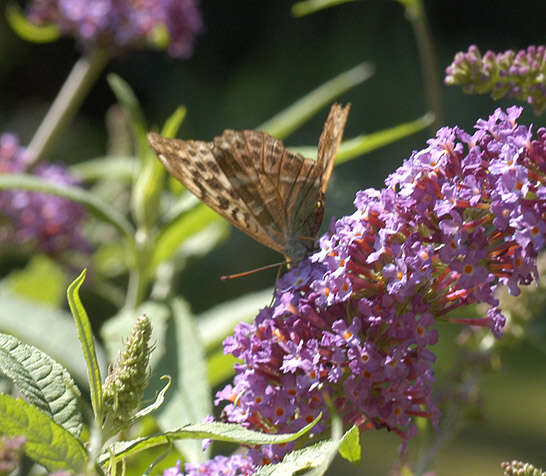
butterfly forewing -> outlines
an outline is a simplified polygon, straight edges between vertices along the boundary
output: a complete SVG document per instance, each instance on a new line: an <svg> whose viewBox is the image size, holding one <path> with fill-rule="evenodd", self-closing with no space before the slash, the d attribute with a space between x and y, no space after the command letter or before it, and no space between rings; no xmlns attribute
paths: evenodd
<svg viewBox="0 0 546 476"><path fill-rule="evenodd" d="M263 244L284 254L288 261L299 262L312 249L322 219L324 194L331 176L337 149L341 140L349 108L333 104L319 141L317 162L287 151L281 141L262 132L226 130L211 142L187 141L165 138L151 132L148 136L150 144L170 173L200 199L239 228Z"/></svg>
<svg viewBox="0 0 546 476"><path fill-rule="evenodd" d="M339 104L334 104L331 108L318 143L317 162L319 166L323 171L321 181L321 191L325 193L334 168L335 160L338 148L341 142L350 107L350 105L346 105L343 109Z"/></svg>

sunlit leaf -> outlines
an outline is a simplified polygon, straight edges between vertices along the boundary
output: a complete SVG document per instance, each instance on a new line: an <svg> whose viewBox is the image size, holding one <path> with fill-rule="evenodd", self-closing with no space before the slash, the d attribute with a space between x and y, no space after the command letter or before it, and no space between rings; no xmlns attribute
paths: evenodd
<svg viewBox="0 0 546 476"><path fill-rule="evenodd" d="M138 163L136 157L126 156L108 156L104 157L100 157L69 166L70 173L77 177L82 181L87 182L105 179L112 179L131 182L134 178L135 172L138 168Z"/></svg>
<svg viewBox="0 0 546 476"><path fill-rule="evenodd" d="M0 410L1 432L10 437L25 436L25 453L31 458L51 471L70 469L77 473L86 465L87 455L80 441L64 428L53 421L51 417L36 407L24 401L4 394L0 394Z"/></svg>
<svg viewBox="0 0 546 476"><path fill-rule="evenodd" d="M34 255L30 261L24 269L13 271L2 281L2 285L11 291L20 296L45 304L53 306L59 306L63 301L67 283L67 279L63 270L54 260L44 255Z"/></svg>
<svg viewBox="0 0 546 476"><path fill-rule="evenodd" d="M7 333L16 337L27 344L31 344L40 349L58 362L62 363L79 383L81 388L88 388L87 368L81 354L76 327L70 313L39 304L35 301L31 301L11 294L0 286L0 331ZM106 366L104 355L100 347L96 348L103 370Z"/></svg>
<svg viewBox="0 0 546 476"><path fill-rule="evenodd" d="M288 434L269 434L253 431L236 424L214 422L188 425L176 430L165 432L164 434L140 438L130 441L114 443L110 448L114 456L114 460L118 461L123 458L160 445L168 444L181 439L194 439L199 440L208 438L214 440L249 445L283 444L296 440L311 430L320 419L320 414L315 420L296 433ZM101 465L108 460L110 455L106 453L99 458Z"/></svg>
<svg viewBox="0 0 546 476"><path fill-rule="evenodd" d="M304 123L324 106L329 104L337 97L343 93L360 84L372 76L374 72L374 67L367 63L362 63L345 72L338 75L304 96L293 104L256 128L273 136L281 139L286 137Z"/></svg>
<svg viewBox="0 0 546 476"><path fill-rule="evenodd" d="M208 378L210 386L212 387L216 386L230 378L235 374L234 365L238 360L230 354L224 354L223 350L218 350L218 351L207 357Z"/></svg>
<svg viewBox="0 0 546 476"><path fill-rule="evenodd" d="M321 10L329 8L346 3L357 1L355 0L307 0L303 1L297 2L292 6L291 12L293 16L299 17L311 14Z"/></svg>
<svg viewBox="0 0 546 476"><path fill-rule="evenodd" d="M87 366L92 405L95 416L98 421L102 420L103 411L102 406L103 402L102 391L102 382L100 368L98 363L92 331L87 313L79 297L79 290L85 279L86 273L85 269L69 286L67 292L67 297L70 309L75 321L81 346Z"/></svg>
<svg viewBox="0 0 546 476"><path fill-rule="evenodd" d="M168 138L172 138L175 137L180 127L184 120L187 113L187 109L183 106L179 106L171 116L166 120L164 125L161 131L161 135Z"/></svg>
<svg viewBox="0 0 546 476"><path fill-rule="evenodd" d="M28 21L21 11L17 4L10 2L6 8L6 19L8 23L18 36L24 40L36 43L46 43L55 41L62 35L59 27L53 23L39 26Z"/></svg>
<svg viewBox="0 0 546 476"><path fill-rule="evenodd" d="M355 463L360 461L362 452L360 444L360 434L359 430L357 426L353 426L344 436L339 448L339 454L345 459L350 462Z"/></svg>
<svg viewBox="0 0 546 476"><path fill-rule="evenodd" d="M240 322L251 322L256 316L259 310L269 304L272 298L273 292L272 287L264 290L253 293L249 293L233 300L222 303L199 315L197 320L199 333L206 349L208 350L218 346L227 336L232 334L234 327Z"/></svg>
<svg viewBox="0 0 546 476"><path fill-rule="evenodd" d="M26 398L28 402L34 405L53 418L55 422L71 432L75 437L79 437L83 427L83 416L80 411L80 393L69 373L60 365L48 356L33 346L23 343L14 337L4 334L0 334L0 370L11 379L19 390Z"/></svg>
<svg viewBox="0 0 546 476"><path fill-rule="evenodd" d="M180 424L199 423L212 414L211 395L207 377L207 369L204 352L198 335L193 316L191 316L188 305L180 299L172 300L172 318L169 322L165 339L166 353L155 369L156 373L160 375L170 375L173 379L173 386L166 395L166 400L159 410L154 414L159 425L163 431L167 431ZM205 461L208 452L202 452L200 441L182 441L176 443L176 447L191 461Z"/></svg>
<svg viewBox="0 0 546 476"><path fill-rule="evenodd" d="M184 241L204 230L211 224L221 220L220 216L204 204L201 204L192 210L181 214L163 228L157 239L151 261L151 270L154 271L160 263L171 258L176 252Z"/></svg>
<svg viewBox="0 0 546 476"><path fill-rule="evenodd" d="M426 128L433 122L434 118L432 114L428 113L414 121L404 123L391 128L373 133L361 135L351 139L344 140L339 147L337 155L336 164L345 162L395 142ZM302 154L306 157L316 157L318 148L309 146L304 147L290 147L291 152Z"/></svg>

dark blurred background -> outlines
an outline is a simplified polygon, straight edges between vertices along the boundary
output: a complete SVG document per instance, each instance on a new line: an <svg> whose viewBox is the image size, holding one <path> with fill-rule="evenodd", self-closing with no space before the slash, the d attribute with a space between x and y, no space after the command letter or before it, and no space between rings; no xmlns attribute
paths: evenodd
<svg viewBox="0 0 546 476"><path fill-rule="evenodd" d="M211 0L201 3L205 32L198 38L194 55L187 60L173 59L158 51L133 52L111 62L83 105L76 121L62 138L50 159L72 164L105 154L107 139L104 121L107 110L116 101L104 78L109 71L119 74L133 86L151 125L161 124L181 103L189 109L179 137L209 140L226 128L253 128L325 81L365 60L375 64L376 72L372 78L338 99L353 104L345 136L369 133L419 118L427 109L415 37L401 5L394 1L363 1L350 3L300 18L290 16L291 1ZM543 353L522 347L506 353L504 370L488 379L485 395L487 422L470 428L445 448L437 466L439 475L499 475L498 463L503 459L522 458L546 466L546 378ZM442 82L444 70L456 53L476 43L482 51L516 49L545 42L546 1L516 1L491 1L424 2L438 58L437 80ZM37 45L19 40L0 17L0 132L15 131L26 144L80 53L73 40L66 38L51 44ZM234 229L229 239L203 259L193 262L178 280L179 292L188 299L194 311L199 313L215 303L272 285L275 271L229 282L220 282L217 277L277 261L279 256ZM381 187L385 177L416 149L421 149L432 132L428 130L337 167L329 189L325 225L330 217L352 213L355 191L369 187ZM442 86L445 125L459 125L469 130L478 118L488 116L497 106L507 107L511 102L494 102L488 97L464 95L459 88ZM358 474L386 474L396 450L397 436L377 432L364 436L364 463ZM327 107L285 141L289 145L315 145L328 109ZM526 111L522 121L544 126L544 119ZM116 310L98 301L95 313L107 317ZM345 465L347 475L356 471Z"/></svg>

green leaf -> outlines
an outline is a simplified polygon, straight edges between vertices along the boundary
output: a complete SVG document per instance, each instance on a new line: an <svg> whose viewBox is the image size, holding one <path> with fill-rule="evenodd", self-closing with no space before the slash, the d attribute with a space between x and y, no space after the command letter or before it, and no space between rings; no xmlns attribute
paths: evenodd
<svg viewBox="0 0 546 476"><path fill-rule="evenodd" d="M137 168L136 158L129 156L107 156L105 157L100 157L73 165L69 167L70 172L84 182L94 181L104 179L114 179L122 181L128 181L132 182Z"/></svg>
<svg viewBox="0 0 546 476"><path fill-rule="evenodd" d="M320 442L302 449L296 450L287 454L280 463L264 466L254 473L254 476L290 476L305 470L310 470L321 467L330 460L331 455L336 453L339 443L330 440Z"/></svg>
<svg viewBox="0 0 546 476"><path fill-rule="evenodd" d="M339 447L339 453L343 458L352 463L356 463L360 461L361 457L360 434L359 430L357 426L353 426L344 436L342 441Z"/></svg>
<svg viewBox="0 0 546 476"><path fill-rule="evenodd" d="M103 402L102 391L102 383L101 374L97 359L92 331L89 321L87 313L79 297L79 290L85 279L86 273L85 268L80 275L69 285L67 292L67 297L70 309L75 320L79 338L87 366L92 405L96 420L100 422L102 419L103 411L102 406Z"/></svg>
<svg viewBox="0 0 546 476"><path fill-rule="evenodd" d="M214 387L224 382L235 374L234 367L235 362L236 363L240 361L230 354L224 354L223 350L219 350L211 355L207 356L207 367L208 369L207 373L210 386Z"/></svg>
<svg viewBox="0 0 546 476"><path fill-rule="evenodd" d="M324 106L332 102L335 98L366 80L372 76L374 69L369 63L361 63L355 67L333 78L301 98L293 104L256 128L256 129L264 131L277 138L285 138L311 117Z"/></svg>
<svg viewBox="0 0 546 476"><path fill-rule="evenodd" d="M80 411L80 401L81 395L75 383L67 370L41 351L34 347L23 343L14 337L4 334L0 334L0 370L13 381L16 386L29 402L37 407L76 437L80 436L83 426L83 417Z"/></svg>
<svg viewBox="0 0 546 476"><path fill-rule="evenodd" d="M300 17L311 14L324 9L329 8L345 3L356 1L357 0L306 0L304 1L297 2L292 6L291 11L292 15L296 17Z"/></svg>
<svg viewBox="0 0 546 476"><path fill-rule="evenodd" d="M222 303L199 315L197 319L199 333L206 349L209 350L218 346L227 336L232 334L234 327L241 322L251 322L262 308L270 303L273 295L273 289L269 288L264 290L253 293L249 293L239 298L226 302Z"/></svg>
<svg viewBox="0 0 546 476"><path fill-rule="evenodd" d="M5 289L0 286L0 331L13 335L27 344L31 344L40 349L58 362L62 363L77 380L82 388L88 388L87 369L82 358L78 358L81 352L75 325L70 313L59 310L9 294ZM105 362L104 354L100 348L97 349L101 362Z"/></svg>
<svg viewBox="0 0 546 476"><path fill-rule="evenodd" d="M172 314L165 340L166 352L155 371L158 375L172 375L174 383L173 388L167 393L165 402L155 415L158 424L163 431L171 430L175 425L201 422L212 413L211 394L207 377L207 369L204 352L193 318L190 313L188 305L180 299L176 299L171 302ZM188 460L193 462L204 461L207 456L207 452L203 452L199 441L181 441L176 443L177 449L183 453Z"/></svg>
<svg viewBox="0 0 546 476"><path fill-rule="evenodd" d="M426 128L433 122L434 116L428 112L427 114L416 120L398 125L392 128L365 135L360 135L354 138L343 141L340 146L337 154L336 165L350 160L395 142ZM295 153L299 153L307 157L315 157L317 153L317 147L291 147L290 150Z"/></svg>
<svg viewBox="0 0 546 476"><path fill-rule="evenodd" d="M166 121L161 131L161 135L168 138L172 138L175 137L187 113L187 109L183 106L179 106L175 111Z"/></svg>
<svg viewBox="0 0 546 476"><path fill-rule="evenodd" d="M62 470L71 470L77 473L83 469L87 461L87 455L81 443L72 434L56 423L46 414L32 405L20 399L16 399L8 395L0 395L0 425L2 433L10 437L22 435L26 437L25 448L25 453L31 458L51 471Z"/></svg>
<svg viewBox="0 0 546 476"><path fill-rule="evenodd" d="M8 23L18 36L24 40L36 43L46 43L55 41L61 36L61 32L58 26L52 23L41 26L38 26L28 21L23 14L17 4L10 2L6 8L6 19Z"/></svg>
<svg viewBox="0 0 546 476"><path fill-rule="evenodd" d="M119 76L112 73L107 76L107 80L118 101L128 116L133 133L137 151L137 155L142 159L148 148L146 138L147 126L144 116L137 98L128 83Z"/></svg>
<svg viewBox="0 0 546 476"><path fill-rule="evenodd" d="M52 306L59 306L63 301L67 280L64 272L60 266L48 256L42 255L34 255L31 260L24 269L11 272L2 282L2 286L8 289L18 295Z"/></svg>
<svg viewBox="0 0 546 476"><path fill-rule="evenodd" d="M164 167L155 157L147 142L146 136L147 128L145 118L137 98L129 84L120 77L114 74L110 74L107 79L116 97L126 113L132 130L137 153L140 160L140 165L132 191L131 204L132 214L140 228L148 229L153 225L159 214L159 207L160 193L163 187L163 178L166 172ZM177 115L173 122L176 122Z"/></svg>
<svg viewBox="0 0 546 476"><path fill-rule="evenodd" d="M296 474L301 474L307 476L321 476L325 474L341 446L347 438L351 439L354 438L354 428L342 436L342 422L338 415L332 419L332 438L298 450L288 453L280 463L268 465L261 468L255 473L255 476L288 476ZM307 471L302 474L301 471Z"/></svg>
<svg viewBox="0 0 546 476"><path fill-rule="evenodd" d="M191 237L205 230L212 224L221 220L220 216L204 204L200 204L195 208L187 212L181 214L174 219L163 228L157 239L151 259L151 273L154 273L160 263L171 258L185 241Z"/></svg>
<svg viewBox="0 0 546 476"><path fill-rule="evenodd" d="M160 211L160 202L166 170L159 160L153 158L143 160L132 190L131 204L132 214L140 229L150 229L158 219ZM146 151L145 155L151 155L152 151Z"/></svg>
<svg viewBox="0 0 546 476"><path fill-rule="evenodd" d="M250 430L235 424L215 422L190 425L158 435L139 438L132 441L118 442L113 444L110 448L114 456L115 462L150 448L166 444L182 439L209 439L246 445L259 445L288 443L299 438L311 430L323 415L319 415L315 420L296 433L288 434L267 434ZM105 453L98 458L101 465L109 459L110 453Z"/></svg>
<svg viewBox="0 0 546 476"><path fill-rule="evenodd" d="M131 246L133 246L133 229L131 224L121 215L109 205L105 203L92 194L78 187L72 186L54 184L47 180L28 174L4 174L0 176L0 190L7 189L22 189L47 193L65 198L83 205L87 210L98 218L111 224L127 237Z"/></svg>

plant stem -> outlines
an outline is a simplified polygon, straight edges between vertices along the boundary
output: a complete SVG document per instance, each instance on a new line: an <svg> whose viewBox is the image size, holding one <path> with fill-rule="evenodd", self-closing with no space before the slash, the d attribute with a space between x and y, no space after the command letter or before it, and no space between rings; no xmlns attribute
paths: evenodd
<svg viewBox="0 0 546 476"><path fill-rule="evenodd" d="M435 117L434 122L430 125L433 133L443 124L443 110L441 94L441 87L438 78L438 69L436 56L428 23L422 0L413 0L408 2L404 1L400 2L406 6L406 15L412 26L417 42L420 57L426 97L429 110L433 112Z"/></svg>
<svg viewBox="0 0 546 476"><path fill-rule="evenodd" d="M29 168L34 167L44 156L48 155L58 138L77 111L92 86L104 68L109 58L109 54L104 50L98 49L79 59L73 67L61 89L33 137L28 148L31 159Z"/></svg>
<svg viewBox="0 0 546 476"><path fill-rule="evenodd" d="M143 302L149 283L149 270L147 266L149 262L149 239L147 231L140 229L135 233L135 246L130 267L129 281L125 304L125 308L130 309L135 309Z"/></svg>

